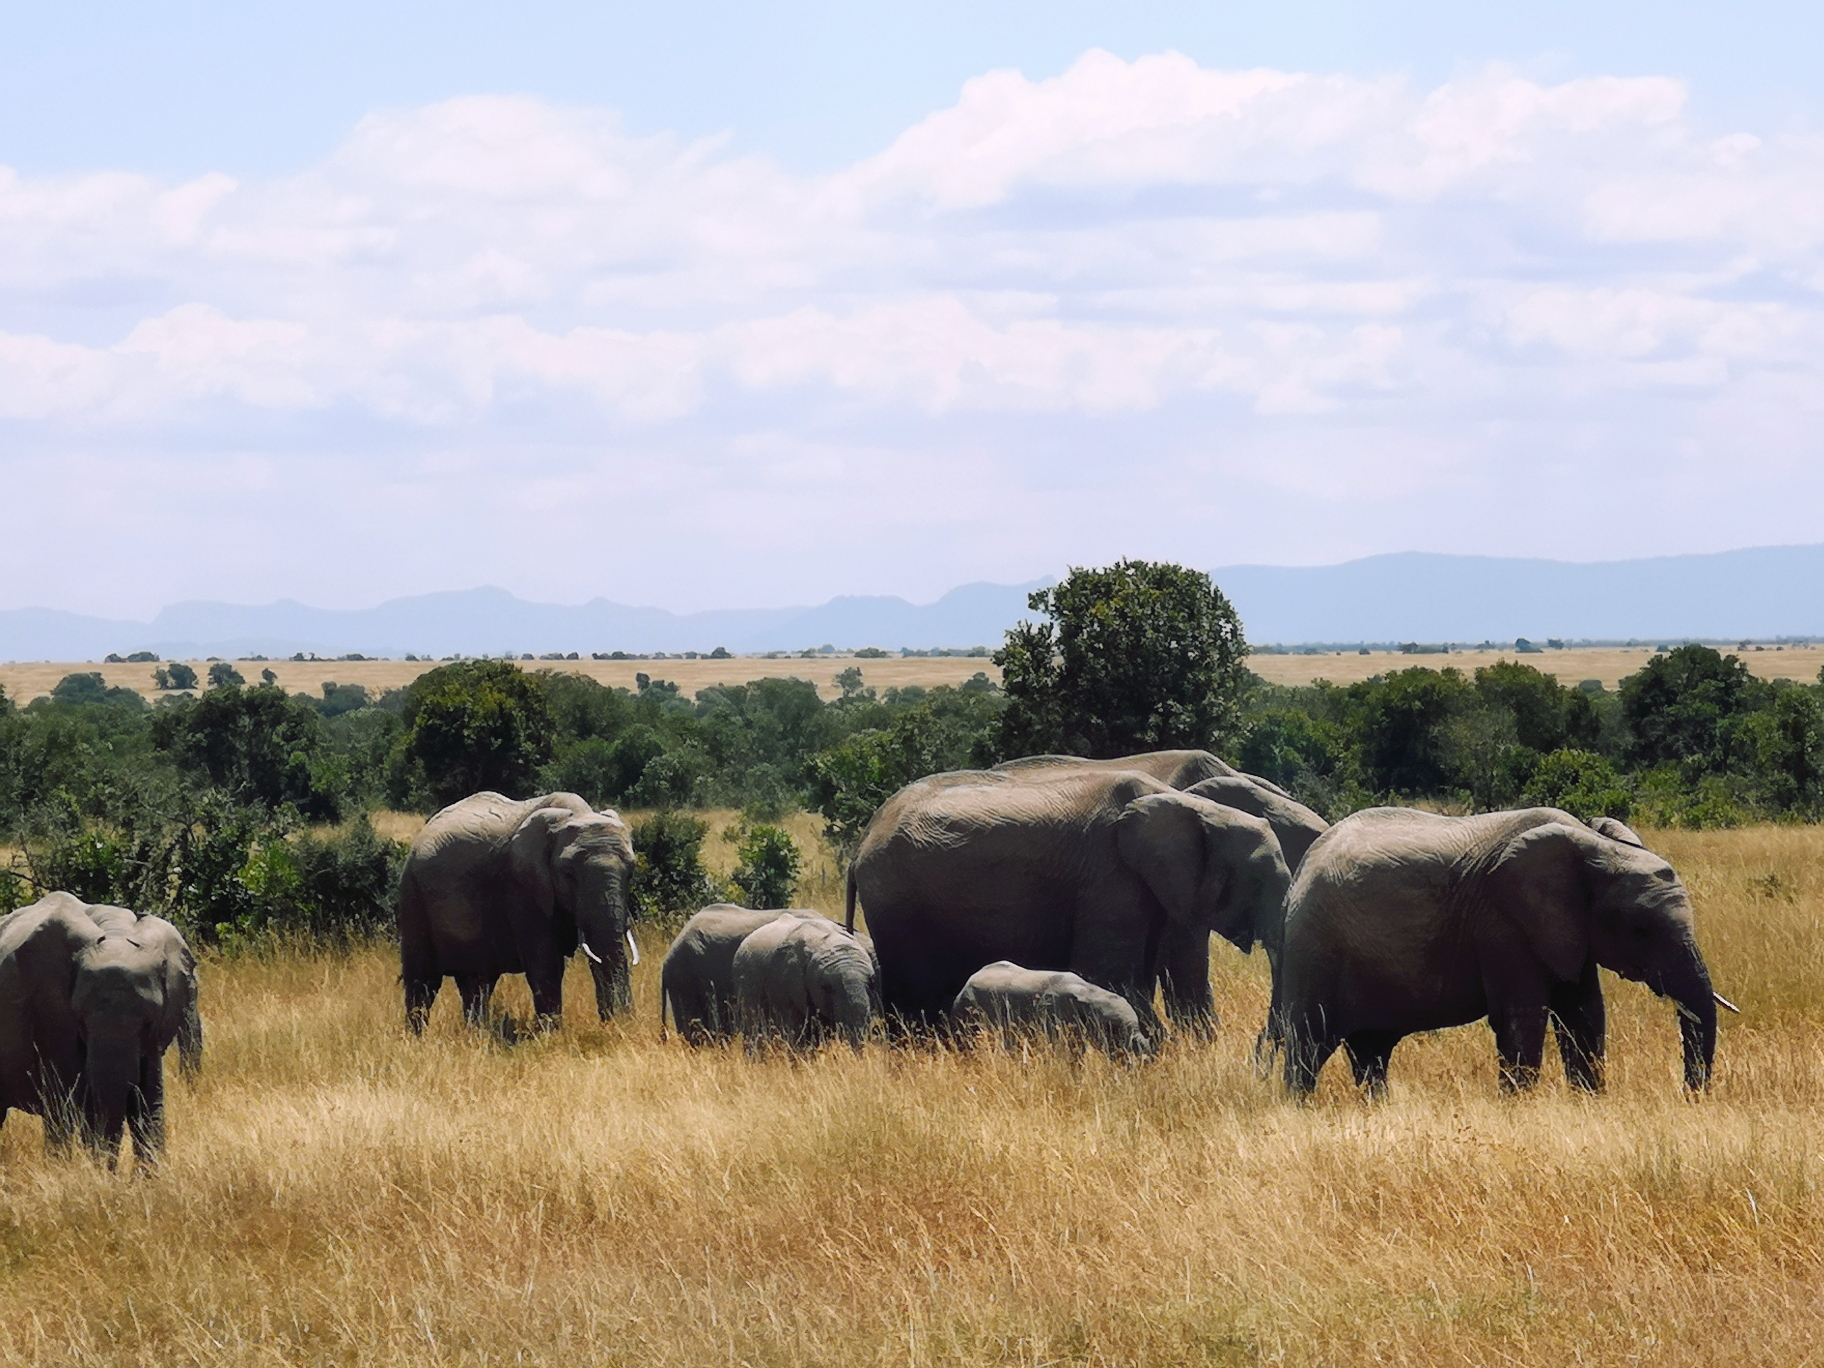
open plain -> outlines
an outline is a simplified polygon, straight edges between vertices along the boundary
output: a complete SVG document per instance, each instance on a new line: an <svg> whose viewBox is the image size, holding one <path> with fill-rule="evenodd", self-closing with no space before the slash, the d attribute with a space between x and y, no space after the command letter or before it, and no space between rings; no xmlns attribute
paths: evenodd
<svg viewBox="0 0 1824 1368"><path fill-rule="evenodd" d="M461 1028L447 989L423 1041L403 1032L395 955L384 945L336 955L273 951L204 963L208 1056L200 1079L173 1087L171 1152L161 1174L144 1180L41 1157L38 1122L15 1116L0 1134L0 1360L50 1364L1138 1364L1801 1364L1824 1358L1824 831L1760 827L1727 833L1650 833L1690 884L1717 986L1745 1008L1723 1024L1714 1091L1695 1103L1680 1096L1671 1009L1612 978L1611 1091L1596 1100L1569 1095L1554 1071L1532 1097L1498 1098L1490 1036L1478 1025L1407 1042L1394 1056L1390 1102L1365 1105L1334 1061L1312 1106L1290 1106L1251 1070L1248 1046L1267 999L1264 964L1219 948L1215 981L1226 1024L1214 1046L1175 1044L1150 1068L888 1048L761 1061L661 1039L656 994L663 931L648 928L632 1018L596 1023L580 966L572 968L563 1032L510 1049ZM522 1016L530 1005L513 978L500 997Z"/></svg>
<svg viewBox="0 0 1824 1368"><path fill-rule="evenodd" d="M839 655L814 658L745 656L723 659L521 661L522 668L583 674L609 686L634 688L637 673L677 683L686 697L712 685L739 683L765 677L795 677L813 682L825 700L840 696L836 675L847 668L859 668L868 687L957 685L982 671L998 683L1001 674L991 660L980 657L913 657L861 658ZM1446 653L1405 654L1395 651L1252 655L1248 667L1272 684L1301 685L1320 679L1344 685L1408 667L1457 668L1467 673L1502 659L1519 660L1552 675L1569 688L1592 677L1611 689L1646 663L1655 648L1649 647L1575 647L1517 656L1510 648L1467 648ZM320 695L324 681L364 685L373 695L406 685L439 662L392 660L330 661L238 661L235 666L249 682L257 682L262 670L270 669L285 690ZM0 687L19 704L48 693L66 674L99 670L110 687L129 687L156 699L152 665L81 662L0 663ZM1824 665L1824 646L1770 646L1744 648L1738 652L1756 676L1816 682ZM206 675L208 661L192 661L200 676Z"/></svg>

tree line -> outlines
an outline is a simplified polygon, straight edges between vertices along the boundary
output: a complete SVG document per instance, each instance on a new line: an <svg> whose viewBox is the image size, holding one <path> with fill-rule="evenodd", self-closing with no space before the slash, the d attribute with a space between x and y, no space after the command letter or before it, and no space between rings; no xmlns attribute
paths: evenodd
<svg viewBox="0 0 1824 1368"><path fill-rule="evenodd" d="M367 814L386 808L427 812L476 790L577 792L593 804L650 812L637 836L642 910L660 916L721 895L763 906L786 903L801 859L776 819L797 808L818 812L837 851L851 850L880 800L922 775L1046 751L1102 756L1173 747L1202 747L1275 782L1330 819L1378 802L1426 802L1472 811L1535 803L1661 825L1706 826L1824 816L1824 686L1756 679L1739 658L1693 644L1655 655L1612 691L1591 680L1570 688L1525 662L1502 660L1471 671L1411 667L1351 685L1273 686L1248 671L1241 620L1209 576L1174 565L1129 561L1080 571L1031 597L1032 619L1014 628L994 657L1002 682L980 673L959 686L872 688L857 664L841 670L829 700L803 678L767 678L684 694L675 683L641 673L632 690L501 660L450 661L383 695L330 680L320 696L284 693L270 677L249 685L232 666L212 670L204 692L147 700L92 673L75 673L23 707L0 694L0 824L12 849L0 883L0 909L54 887L167 915L206 941L231 941L278 927L328 937L385 931L403 848L375 833ZM700 867L703 807L742 810L734 884L716 887Z"/></svg>

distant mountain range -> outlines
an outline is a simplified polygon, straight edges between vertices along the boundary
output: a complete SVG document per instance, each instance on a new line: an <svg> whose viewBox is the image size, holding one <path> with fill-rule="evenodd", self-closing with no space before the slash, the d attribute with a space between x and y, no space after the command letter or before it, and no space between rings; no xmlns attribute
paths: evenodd
<svg viewBox="0 0 1824 1368"><path fill-rule="evenodd" d="M598 600L578 606L530 603L494 587L394 599L368 610L317 609L289 600L256 607L194 601L170 606L148 623L109 620L50 609L0 610L0 660L79 661L149 649L169 658L356 653L377 656L622 651L642 653L726 648L739 654L813 647L951 648L998 644L1005 630L1023 616L1033 584L969 584L923 606L895 597L838 597L818 607L720 610L686 615ZM1824 544L1594 563L1403 553L1320 567L1232 566L1211 572L1240 611L1250 642L1260 645L1510 641L1516 638L1647 641L1824 636Z"/></svg>

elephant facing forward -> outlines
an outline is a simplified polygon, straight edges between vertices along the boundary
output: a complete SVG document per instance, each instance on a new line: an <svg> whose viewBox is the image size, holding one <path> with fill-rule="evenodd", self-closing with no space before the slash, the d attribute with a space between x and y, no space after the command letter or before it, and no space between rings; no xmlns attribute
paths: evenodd
<svg viewBox="0 0 1824 1368"><path fill-rule="evenodd" d="M738 1025L734 978L734 957L743 940L755 930L785 915L816 918L821 915L808 909L755 910L721 902L700 910L683 925L666 954L661 971L661 1028L667 1009L677 1031L692 1046L723 1042L733 1037Z"/></svg>
<svg viewBox="0 0 1824 1368"><path fill-rule="evenodd" d="M1357 1082L1376 1093L1384 1089L1390 1053L1403 1036L1487 1018L1495 1034L1504 1091L1536 1082L1549 1019L1571 1084L1593 1092L1601 1087L1607 1034L1599 968L1645 985L1677 1004L1686 1088L1700 1090L1710 1078L1716 1037L1716 996L1695 938L1690 898L1671 867L1617 822L1595 831L1565 812L1543 808L1453 818L1406 809L1376 808L1346 817L1312 845L1290 893L1277 1001L1286 1038L1285 1082L1295 1096L1309 1094L1325 1061L1341 1044L1349 1054Z"/></svg>
<svg viewBox="0 0 1824 1368"><path fill-rule="evenodd" d="M165 920L109 905L87 905L69 893L57 892L0 920L0 1120L9 1107L42 1116L47 1149L64 1152L78 1133L93 1153L115 1163L123 1133L130 1128L138 1165L156 1162L165 1142L164 1053L175 1040L186 1074L200 1067L204 1039L197 1004L196 961L178 930Z"/></svg>
<svg viewBox="0 0 1824 1368"><path fill-rule="evenodd" d="M780 913L746 935L733 955L732 969L737 1015L750 1054L777 1039L793 1050L812 1048L835 1033L859 1050L880 1012L879 967L867 938L851 934L819 914Z"/></svg>
<svg viewBox="0 0 1824 1368"><path fill-rule="evenodd" d="M580 948L589 960L601 1020L631 1003L630 971L638 952L629 930L629 891L634 855L627 828L615 812L594 812L579 795L559 792L516 802L494 792L481 792L437 812L414 842L402 878L398 913L407 1022L414 1032L421 1032L444 976L456 977L466 1019L479 1024L501 974L524 973L541 1026L552 1027L561 1019L564 962Z"/></svg>

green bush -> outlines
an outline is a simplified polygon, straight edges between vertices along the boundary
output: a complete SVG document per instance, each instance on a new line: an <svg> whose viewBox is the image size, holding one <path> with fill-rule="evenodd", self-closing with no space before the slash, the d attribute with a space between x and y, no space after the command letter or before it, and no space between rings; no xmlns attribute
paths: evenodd
<svg viewBox="0 0 1824 1368"><path fill-rule="evenodd" d="M1539 759L1528 780L1523 802L1528 806L1558 807L1584 819L1605 815L1625 821L1631 816L1633 800L1623 780L1605 757L1583 750L1561 748Z"/></svg>
<svg viewBox="0 0 1824 1368"><path fill-rule="evenodd" d="M539 771L552 758L556 726L542 681L509 661L459 661L425 673L407 687L404 717L406 731L399 745L395 795L404 802L421 793L437 808L486 789L524 797Z"/></svg>
<svg viewBox="0 0 1824 1368"><path fill-rule="evenodd" d="M688 914L717 899L718 890L701 862L701 849L709 827L702 820L674 811L659 811L634 823L630 833L636 856L633 890L634 913L641 920L664 921Z"/></svg>
<svg viewBox="0 0 1824 1368"><path fill-rule="evenodd" d="M744 906L759 909L790 907L802 867L802 858L789 833L780 827L743 821L732 826L722 838L735 844L738 866L730 878Z"/></svg>
<svg viewBox="0 0 1824 1368"><path fill-rule="evenodd" d="M157 668L154 672L155 687L161 691L175 691L195 688L198 681L197 673L192 667L182 662L173 661L167 666Z"/></svg>
<svg viewBox="0 0 1824 1368"><path fill-rule="evenodd" d="M227 661L218 661L211 664L208 671L209 689L214 689L230 686L238 687L245 684L245 678Z"/></svg>

